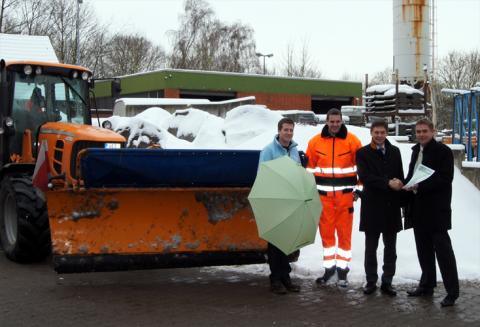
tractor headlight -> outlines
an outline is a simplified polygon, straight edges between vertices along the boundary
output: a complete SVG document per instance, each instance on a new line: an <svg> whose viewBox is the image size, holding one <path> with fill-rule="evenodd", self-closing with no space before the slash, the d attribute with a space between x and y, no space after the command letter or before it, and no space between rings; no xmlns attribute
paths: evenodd
<svg viewBox="0 0 480 327"><path fill-rule="evenodd" d="M42 73L42 68L39 66L37 66L35 70L35 74L37 75L41 75Z"/></svg>
<svg viewBox="0 0 480 327"><path fill-rule="evenodd" d="M27 75L31 75L33 71L33 70L31 65L28 65L24 66L24 73Z"/></svg>
<svg viewBox="0 0 480 327"><path fill-rule="evenodd" d="M82 72L81 76L83 80L87 80L89 76L88 72L84 72L86 71Z"/></svg>
<svg viewBox="0 0 480 327"><path fill-rule="evenodd" d="M111 122L108 120L104 120L106 121L102 122L102 126L103 128L112 130L112 126L113 127Z"/></svg>
<svg viewBox="0 0 480 327"><path fill-rule="evenodd" d="M119 143L105 143L104 148L109 149L119 149L121 148L121 144Z"/></svg>
<svg viewBox="0 0 480 327"><path fill-rule="evenodd" d="M78 77L78 71L73 71L72 74L72 78L75 79Z"/></svg>

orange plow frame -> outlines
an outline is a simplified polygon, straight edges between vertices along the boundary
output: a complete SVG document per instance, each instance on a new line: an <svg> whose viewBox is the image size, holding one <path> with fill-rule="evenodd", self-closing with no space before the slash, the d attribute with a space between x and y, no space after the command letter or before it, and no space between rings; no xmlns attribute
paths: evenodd
<svg viewBox="0 0 480 327"><path fill-rule="evenodd" d="M61 190L47 191L47 198L55 271L63 273L72 272L99 271L198 266L256 263L265 262L266 242L259 238L253 214L247 199L249 188L129 188Z"/></svg>

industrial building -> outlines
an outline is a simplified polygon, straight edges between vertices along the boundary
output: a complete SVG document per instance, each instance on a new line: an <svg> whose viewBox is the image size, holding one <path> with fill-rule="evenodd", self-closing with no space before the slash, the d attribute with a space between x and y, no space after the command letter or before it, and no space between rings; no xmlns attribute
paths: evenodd
<svg viewBox="0 0 480 327"><path fill-rule="evenodd" d="M256 104L262 104L271 109L288 110L288 109L311 110L318 114L323 114L333 107L339 108L343 105L360 105L362 94L362 83L358 82L273 76L250 74L172 69L163 69L156 71L123 76L115 80L97 81L95 87L96 107L103 109L112 109L116 98L184 98L207 99L211 101L221 101L254 96Z"/></svg>

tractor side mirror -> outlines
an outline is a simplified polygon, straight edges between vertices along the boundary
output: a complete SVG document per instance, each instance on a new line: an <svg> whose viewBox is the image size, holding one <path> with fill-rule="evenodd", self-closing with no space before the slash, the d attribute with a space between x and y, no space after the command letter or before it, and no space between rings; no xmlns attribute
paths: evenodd
<svg viewBox="0 0 480 327"><path fill-rule="evenodd" d="M112 98L114 99L118 99L122 90L121 87L121 80L117 78L116 78L112 80L111 85L111 90Z"/></svg>

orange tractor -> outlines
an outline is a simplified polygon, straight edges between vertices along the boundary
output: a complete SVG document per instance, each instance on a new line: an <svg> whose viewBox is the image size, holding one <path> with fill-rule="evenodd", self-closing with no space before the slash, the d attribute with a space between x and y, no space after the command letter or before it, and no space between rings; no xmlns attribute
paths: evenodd
<svg viewBox="0 0 480 327"><path fill-rule="evenodd" d="M109 130L91 126L89 91L93 85L92 72L82 67L56 63L25 61L2 62L0 68L0 243L7 257L15 262L29 262L42 260L52 253L55 270L60 273L155 268L258 263L265 261L266 243L258 238L255 222L246 198L255 177L258 161L258 151L221 151L138 149L125 149L125 138ZM32 176L42 157L41 149L48 149L44 154L48 175L48 189L32 184Z"/></svg>

